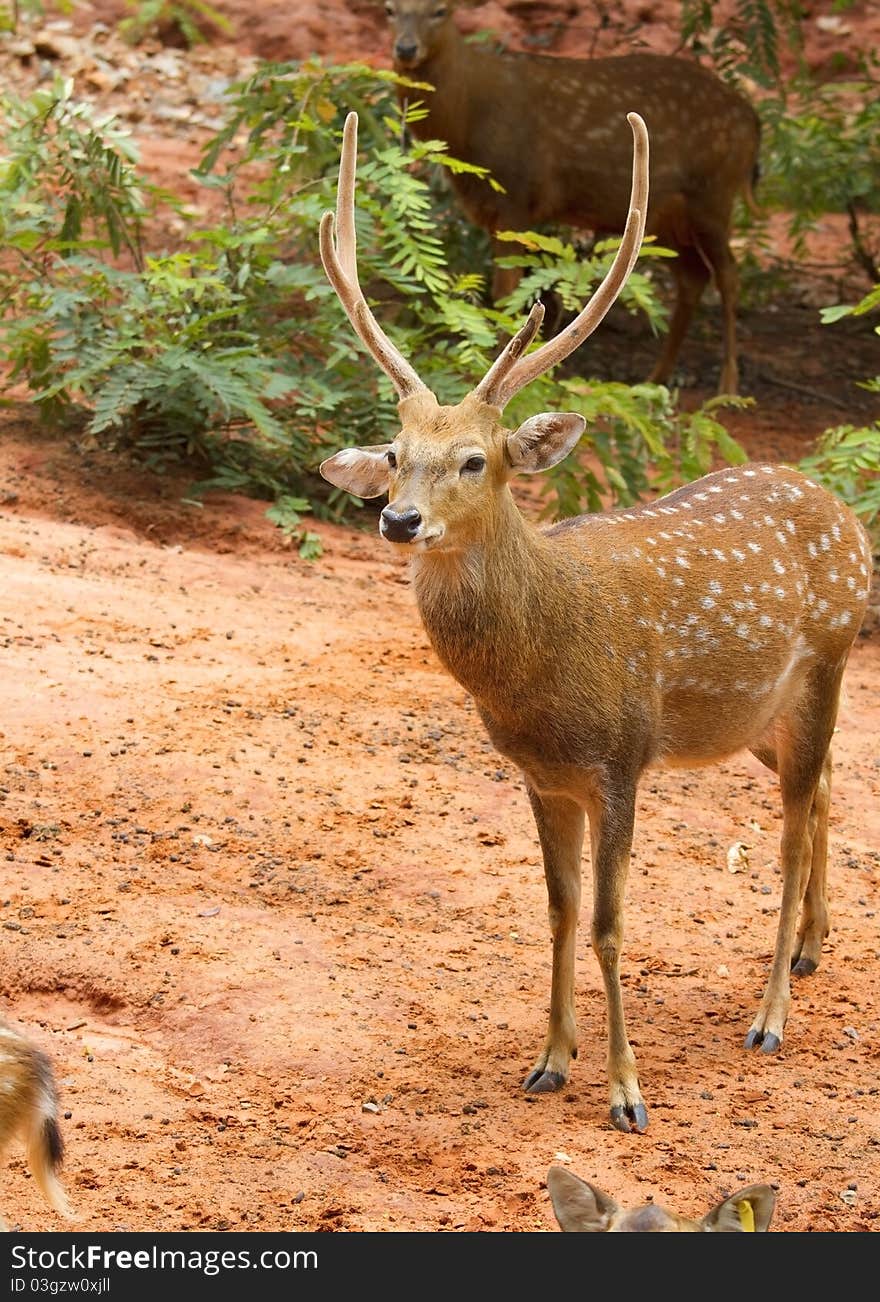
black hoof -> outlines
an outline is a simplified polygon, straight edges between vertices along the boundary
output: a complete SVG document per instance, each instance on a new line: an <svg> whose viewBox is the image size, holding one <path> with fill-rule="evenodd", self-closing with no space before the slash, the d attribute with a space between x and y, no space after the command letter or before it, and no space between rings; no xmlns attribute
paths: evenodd
<svg viewBox="0 0 880 1302"><path fill-rule="evenodd" d="M644 1104L640 1103L631 1109L620 1105L611 1108L611 1119L614 1127L625 1133L632 1133L633 1129L641 1134L647 1129L648 1123L647 1111Z"/></svg>
<svg viewBox="0 0 880 1302"><path fill-rule="evenodd" d="M550 1072L540 1069L536 1069L523 1081L523 1089L528 1093L534 1094L548 1092L555 1092L563 1088L566 1083L566 1077L557 1072Z"/></svg>
<svg viewBox="0 0 880 1302"><path fill-rule="evenodd" d="M746 1049L760 1048L761 1052L768 1054L776 1052L780 1048L781 1039L772 1033L765 1033L755 1030L750 1030L744 1043Z"/></svg>
<svg viewBox="0 0 880 1302"><path fill-rule="evenodd" d="M800 957L792 966L792 973L799 976L807 976L811 975L816 971L818 964L811 959Z"/></svg>

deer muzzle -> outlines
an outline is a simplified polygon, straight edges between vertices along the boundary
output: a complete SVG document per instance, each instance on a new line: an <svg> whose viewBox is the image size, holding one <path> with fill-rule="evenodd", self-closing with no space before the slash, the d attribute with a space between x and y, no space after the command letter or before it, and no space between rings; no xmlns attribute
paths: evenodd
<svg viewBox="0 0 880 1302"><path fill-rule="evenodd" d="M384 508L380 516L380 532L387 541L398 543L413 543L419 536L423 523L421 513L414 506L398 512L390 505Z"/></svg>

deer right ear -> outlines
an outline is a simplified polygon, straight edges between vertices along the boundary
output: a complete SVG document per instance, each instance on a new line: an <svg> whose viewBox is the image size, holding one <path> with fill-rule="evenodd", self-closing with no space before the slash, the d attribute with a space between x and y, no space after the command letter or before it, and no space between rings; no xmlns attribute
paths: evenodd
<svg viewBox="0 0 880 1302"><path fill-rule="evenodd" d="M562 1230L569 1232L605 1232L618 1208L616 1202L597 1187L585 1182L564 1167L553 1166L548 1171L547 1185L556 1218Z"/></svg>
<svg viewBox="0 0 880 1302"><path fill-rule="evenodd" d="M701 1220L705 1230L717 1232L767 1232L775 1208L776 1194L770 1185L753 1185L739 1191L722 1202Z"/></svg>
<svg viewBox="0 0 880 1302"><path fill-rule="evenodd" d="M507 445L510 462L515 470L530 473L540 472L558 463L575 447L583 432L586 422L583 416L573 413L542 413L529 418L513 433L508 436Z"/></svg>
<svg viewBox="0 0 880 1302"><path fill-rule="evenodd" d="M387 453L391 444L358 448L346 448L320 464L319 470L322 476L329 482L356 496L367 499L380 496L387 490L389 481Z"/></svg>

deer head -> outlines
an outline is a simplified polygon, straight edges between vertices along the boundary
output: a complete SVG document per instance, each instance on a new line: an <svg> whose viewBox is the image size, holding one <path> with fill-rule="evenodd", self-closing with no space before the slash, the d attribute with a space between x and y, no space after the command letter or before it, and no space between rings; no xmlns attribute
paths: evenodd
<svg viewBox="0 0 880 1302"><path fill-rule="evenodd" d="M563 1167L555 1166L548 1171L547 1184L556 1218L562 1230L568 1232L764 1232L768 1230L775 1206L776 1194L768 1184L757 1184L741 1189L718 1204L698 1221L683 1217L652 1203L632 1210L622 1209L616 1201L595 1185L585 1181Z"/></svg>
<svg viewBox="0 0 880 1302"><path fill-rule="evenodd" d="M543 317L543 306L536 302L518 333L509 341L478 385L457 406L442 406L377 323L361 292L357 274L354 211L357 115L350 112L344 126L336 214L325 212L320 225L320 248L323 265L357 335L397 389L401 431L391 444L346 449L321 463L320 472L331 483L365 499L388 493L389 500L381 515L380 532L390 542L418 551L464 548L491 527L493 511L504 508L497 496L515 472L541 472L569 454L583 432L585 420L576 413L544 413L528 418L515 432L504 428L501 417L505 405L527 384L568 357L598 326L618 296L637 259L644 232L648 185L648 137L644 122L636 112L627 115L634 137L633 175L628 217L620 246L607 275L578 316L554 338L529 354Z"/></svg>

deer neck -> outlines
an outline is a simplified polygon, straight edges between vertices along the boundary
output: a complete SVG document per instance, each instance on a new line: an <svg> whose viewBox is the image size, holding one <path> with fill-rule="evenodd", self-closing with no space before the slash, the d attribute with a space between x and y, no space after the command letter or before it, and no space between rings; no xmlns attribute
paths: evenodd
<svg viewBox="0 0 880 1302"><path fill-rule="evenodd" d="M506 487L496 496L491 514L484 520L481 535L461 548L425 553L413 560L413 586L422 621L436 653L447 669L477 700L501 707L503 697L517 694L538 675L553 649L547 646L547 630L557 626L547 602L566 601L553 552L539 531L525 520Z"/></svg>
<svg viewBox="0 0 880 1302"><path fill-rule="evenodd" d="M435 89L431 91L397 86L398 101L402 104L423 101L428 116L412 124L412 131L420 139L443 139L453 156L460 156L468 141L468 91L472 78L469 69L475 53L467 43L454 22L450 21L437 36L430 54L416 69L398 70L418 81L430 83Z"/></svg>

